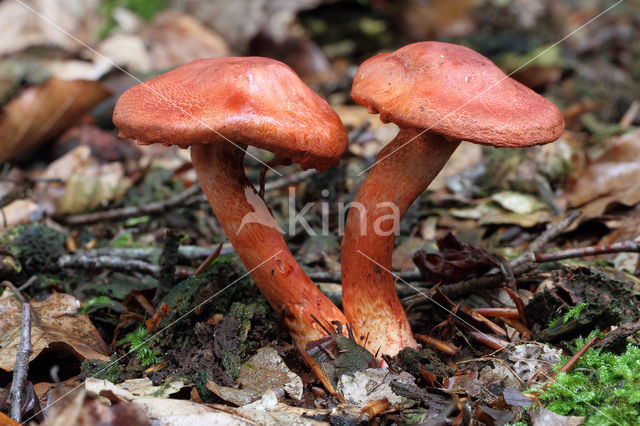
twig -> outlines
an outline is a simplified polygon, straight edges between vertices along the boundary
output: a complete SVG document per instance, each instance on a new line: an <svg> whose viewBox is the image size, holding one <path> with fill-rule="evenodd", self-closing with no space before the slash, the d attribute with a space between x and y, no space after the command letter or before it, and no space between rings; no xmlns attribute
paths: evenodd
<svg viewBox="0 0 640 426"><path fill-rule="evenodd" d="M108 269L123 272L138 272L158 277L160 272L160 267L146 262L134 259L128 259L111 256L88 256L81 254L76 254L72 255L65 255L59 258L58 263L60 268L102 269Z"/></svg>
<svg viewBox="0 0 640 426"><path fill-rule="evenodd" d="M531 259L531 254L535 254L541 251L546 244L566 230L581 214L580 210L575 210L567 215L567 217L554 224L549 224L546 230L530 243L526 251L511 262L511 266L514 267Z"/></svg>
<svg viewBox="0 0 640 426"><path fill-rule="evenodd" d="M162 252L160 258L160 269L158 278L159 282L152 302L154 306L157 306L159 302L170 290L175 282L175 276L179 244L184 234L168 228L165 233Z"/></svg>
<svg viewBox="0 0 640 426"><path fill-rule="evenodd" d="M316 169L311 169L293 173L289 175L282 177L270 182L267 182L264 186L265 192L271 191L283 188L292 185L299 183L314 175L318 173Z"/></svg>
<svg viewBox="0 0 640 426"><path fill-rule="evenodd" d="M18 289L9 281L4 280L0 284L0 285L5 287L11 290L19 301L24 304L25 303L27 303L27 301L21 293L19 289Z"/></svg>
<svg viewBox="0 0 640 426"><path fill-rule="evenodd" d="M636 318L636 319L623 324L606 334L601 340L594 344L593 348L605 348L615 343L625 341L627 337L632 335L640 330L640 318Z"/></svg>
<svg viewBox="0 0 640 426"><path fill-rule="evenodd" d="M626 252L631 252L640 253L640 242L630 241L623 242L619 242L608 245L603 245L569 249L545 254L539 254L535 256L535 261L539 263L542 262L547 262L560 260L569 258L589 256Z"/></svg>
<svg viewBox="0 0 640 426"><path fill-rule="evenodd" d="M566 373L570 371L591 346L599 340L599 336L597 334L591 339L579 350L559 369L554 376L554 380L557 378L558 374L562 373Z"/></svg>
<svg viewBox="0 0 640 426"><path fill-rule="evenodd" d="M629 127L634 121L640 110L640 100L634 100L623 116L619 122L619 125L624 128Z"/></svg>
<svg viewBox="0 0 640 426"><path fill-rule="evenodd" d="M69 225L77 225L94 223L104 221L119 220L146 215L164 213L173 207L184 204L188 202L201 202L201 198L191 199L201 193L200 186L196 184L182 192L182 193L166 200L147 204L141 206L129 207L85 214L73 215L62 219Z"/></svg>
<svg viewBox="0 0 640 426"><path fill-rule="evenodd" d="M213 261L219 257L223 247L223 243L220 243L216 249L212 252L210 256L207 257L204 262L201 263L199 267L195 270L194 275L199 275L207 269Z"/></svg>
<svg viewBox="0 0 640 426"><path fill-rule="evenodd" d="M70 225L90 224L105 221L121 220L139 216L165 213L170 208L180 205L187 205L203 203L207 202L206 197L201 192L199 184L196 184L174 197L161 201L141 206L120 208L99 212L69 216L63 219L64 222ZM307 170L294 173L275 180L271 182L266 183L264 187L265 191L271 191L283 188L300 182L317 173L317 170Z"/></svg>
<svg viewBox="0 0 640 426"><path fill-rule="evenodd" d="M22 394L23 386L28 374L29 360L32 353L31 338L31 305L28 303L22 303L22 320L20 346L14 366L12 385L10 390L11 398L11 417L18 422L21 422L22 400Z"/></svg>
<svg viewBox="0 0 640 426"><path fill-rule="evenodd" d="M333 283L341 283L341 272L334 273L322 271L313 271L307 273L308 277L314 282ZM395 275L400 277L399 280L409 282L423 281L423 278L419 271L415 270L415 271L398 272L394 272Z"/></svg>
<svg viewBox="0 0 640 426"><path fill-rule="evenodd" d="M76 251L75 254L90 257L98 257L102 256L151 261L153 259L158 257L161 253L161 249L156 247L145 247L141 248L104 248L89 250ZM216 250L217 246L198 246L189 245L185 246L180 246L178 250L178 261L189 263L195 261L199 261L208 257L212 252ZM225 242L220 254L225 255L234 252L233 246Z"/></svg>

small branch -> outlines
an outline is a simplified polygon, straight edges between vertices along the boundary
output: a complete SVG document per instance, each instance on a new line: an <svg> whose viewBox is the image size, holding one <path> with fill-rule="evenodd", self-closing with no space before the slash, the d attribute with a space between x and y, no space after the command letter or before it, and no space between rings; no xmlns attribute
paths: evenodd
<svg viewBox="0 0 640 426"><path fill-rule="evenodd" d="M271 191L284 188L291 185L297 184L318 173L316 169L310 169L296 172L291 174L266 183L264 187L265 192Z"/></svg>
<svg viewBox="0 0 640 426"><path fill-rule="evenodd" d="M314 271L312 272L308 272L307 274L310 279L315 282L332 283L341 283L341 272L333 273L322 271ZM415 270L416 271L398 272L394 272L395 277L399 277L400 284L405 284L401 281L408 282L424 281L422 276L419 271Z"/></svg>
<svg viewBox="0 0 640 426"><path fill-rule="evenodd" d="M28 375L29 359L32 353L31 338L31 305L28 303L22 303L22 320L20 346L14 366L12 384L10 391L11 399L11 417L18 422L21 422L22 402L22 392L24 383Z"/></svg>
<svg viewBox="0 0 640 426"><path fill-rule="evenodd" d="M76 251L75 254L90 257L98 257L102 256L151 261L161 255L161 249L156 247L145 247L141 248L104 248L89 250ZM198 246L188 245L186 246L180 246L178 250L178 262L190 263L194 261L200 261L211 255L217 248L217 246ZM220 255L225 255L234 252L233 246L225 242L221 251Z"/></svg>
<svg viewBox="0 0 640 426"><path fill-rule="evenodd" d="M69 225L78 225L95 223L103 221L110 221L121 220L146 215L161 214L174 207L181 205L187 205L203 203L207 202L206 197L202 193L199 184L196 184L174 197L162 201L156 202L141 206L129 207L91 213L69 216L62 220ZM311 176L317 174L317 170L307 170L305 171L300 171L264 184L265 191L271 191L283 188L300 182L305 180Z"/></svg>
<svg viewBox="0 0 640 426"><path fill-rule="evenodd" d="M27 303L27 301L21 293L19 289L18 289L9 281L4 280L0 284L0 285L5 287L12 291L18 300L22 303Z"/></svg>
<svg viewBox="0 0 640 426"><path fill-rule="evenodd" d="M161 269L156 265L151 264L146 262L134 259L128 259L110 256L88 256L81 254L65 255L59 258L58 263L60 268L100 269L108 269L123 272L137 272L158 277Z"/></svg>
<svg viewBox="0 0 640 426"><path fill-rule="evenodd" d="M603 245L569 249L545 254L539 254L535 256L535 261L539 263L561 260L570 258L599 255L604 254L609 254L625 252L631 252L640 253L640 242L630 241L612 243L611 245Z"/></svg>
<svg viewBox="0 0 640 426"><path fill-rule="evenodd" d="M98 212L69 216L63 219L68 225L77 225L95 223L103 221L123 220L124 219L146 215L164 213L168 210L179 205L187 204L193 201L197 203L201 202L200 196L192 201L192 198L201 194L200 186L196 184L182 192L182 193L169 199L144 205L132 207L128 207Z"/></svg>

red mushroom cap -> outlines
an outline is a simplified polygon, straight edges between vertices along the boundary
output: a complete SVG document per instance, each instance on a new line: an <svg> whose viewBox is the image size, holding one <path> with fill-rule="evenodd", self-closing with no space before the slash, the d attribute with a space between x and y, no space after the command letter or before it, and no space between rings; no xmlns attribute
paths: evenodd
<svg viewBox="0 0 640 426"><path fill-rule="evenodd" d="M338 116L328 104L303 83L289 67L278 61L259 57L230 57L194 61L127 90L118 100L113 115L113 121L123 138L137 139L140 144L160 143L185 147L196 144L219 143L228 139L234 142L256 146L297 162L304 168L324 169L336 163L346 150L348 141L346 132Z"/></svg>
<svg viewBox="0 0 640 426"><path fill-rule="evenodd" d="M546 143L556 140L561 134L565 124L562 115L554 104L525 86L505 75L493 62L471 49L458 45L439 42L420 42L403 47L395 52L379 54L365 61L359 68L354 79L351 95L355 102L368 107L370 111L380 113L381 120L395 123L404 128L422 128L455 139L496 146L521 147Z"/></svg>

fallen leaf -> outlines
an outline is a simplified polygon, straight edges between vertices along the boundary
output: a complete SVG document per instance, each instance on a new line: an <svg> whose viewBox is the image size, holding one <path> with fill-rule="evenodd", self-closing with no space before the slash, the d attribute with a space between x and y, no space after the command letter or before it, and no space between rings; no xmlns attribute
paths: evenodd
<svg viewBox="0 0 640 426"><path fill-rule="evenodd" d="M407 399L396 394L391 387L391 382L395 381L405 384L414 384L414 378L408 372L395 373L386 369L375 368L371 368L363 371L358 371L352 374L346 374L341 377L336 388L336 390L342 394L349 403L360 406L364 406L374 401L378 401L385 398L393 405L407 403Z"/></svg>
<svg viewBox="0 0 640 426"><path fill-rule="evenodd" d="M54 138L68 128L84 114L111 94L97 82L84 80L64 81L54 77L43 84L28 88L4 107L2 117L0 121L0 162L5 161L46 141Z"/></svg>
<svg viewBox="0 0 640 426"><path fill-rule="evenodd" d="M31 301L33 315L32 320L32 342L33 352L29 360L34 359L45 349L63 350L69 352L81 361L88 358L104 361L109 360L107 347L87 315L76 315L82 304L71 295L60 293L53 293L44 301ZM15 356L20 344L21 320L21 303L13 298L0 299L0 369L7 371L12 371L15 363Z"/></svg>
<svg viewBox="0 0 640 426"><path fill-rule="evenodd" d="M124 177L124 171L122 163L115 162L79 170L68 179L63 197L59 200L58 211L59 214L75 214L94 209L99 206L104 202L114 200L122 197L132 184L130 180Z"/></svg>
<svg viewBox="0 0 640 426"><path fill-rule="evenodd" d="M423 250L416 252L414 256L414 262L420 270L422 275L428 282L448 284L457 282L469 275L474 274L480 274L500 265L504 263L504 259L497 255L461 242L451 233L447 233L445 237L438 240L439 253L429 253Z"/></svg>
<svg viewBox="0 0 640 426"><path fill-rule="evenodd" d="M290 371L276 350L270 347L263 347L252 357L246 362L242 364L236 381L240 388L221 386L212 381L207 382L207 388L223 399L240 406L248 404L258 400L268 391L274 392L276 399L283 396L285 392L293 398L298 399L302 398L303 386L301 377Z"/></svg>
<svg viewBox="0 0 640 426"><path fill-rule="evenodd" d="M576 180L572 190L567 195L570 206L579 206L606 195L625 194L628 199L629 184L640 181L640 130L635 130L617 138ZM634 184L635 192L640 192L640 186ZM609 202L617 201L614 196Z"/></svg>
<svg viewBox="0 0 640 426"><path fill-rule="evenodd" d="M529 214L535 211L546 208L546 205L539 200L539 199L532 195L520 192L510 191L505 191L492 194L491 199L507 210L519 214Z"/></svg>
<svg viewBox="0 0 640 426"><path fill-rule="evenodd" d="M91 149L85 145L81 145L51 163L39 176L42 181L35 185L33 199L50 214L80 213L98 207L104 202L120 198L131 185L131 181L124 176L124 168L121 162L114 162L102 164L91 154Z"/></svg>
<svg viewBox="0 0 640 426"><path fill-rule="evenodd" d="M317 410L306 408L292 407L279 403L267 410L249 406L236 408L217 404L211 404L207 405L185 400L136 395L123 388L122 384L116 385L108 381L88 378L85 384L87 394L94 396L103 396L113 401L127 401L143 410L151 420L153 425L186 425L219 424L244 426L260 424L325 425L329 423L320 422L307 418L315 415L319 417L328 417L328 410Z"/></svg>
<svg viewBox="0 0 640 426"><path fill-rule="evenodd" d="M392 255L392 269L400 271L413 270L416 266L413 261L413 257L416 251L423 250L434 251L435 249L434 244L417 237L407 237L400 242L394 249Z"/></svg>
<svg viewBox="0 0 640 426"><path fill-rule="evenodd" d="M145 45L145 41L138 35L130 34L116 33L101 41L96 50L100 54L96 54L93 67L99 69L105 73L112 69L114 64L132 71L142 72L143 73L150 72L152 68L152 61Z"/></svg>
<svg viewBox="0 0 640 426"><path fill-rule="evenodd" d="M150 51L150 60L154 69L169 69L194 60L227 56L231 53L230 48L222 37L202 24L192 16L174 11L165 11L155 16L153 20L143 34Z"/></svg>

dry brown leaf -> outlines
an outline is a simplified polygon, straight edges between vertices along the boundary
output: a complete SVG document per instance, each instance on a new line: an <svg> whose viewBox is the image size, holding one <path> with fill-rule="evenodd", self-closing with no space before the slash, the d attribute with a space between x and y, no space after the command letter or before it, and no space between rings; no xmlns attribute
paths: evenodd
<svg viewBox="0 0 640 426"><path fill-rule="evenodd" d="M113 162L102 164L92 155L90 146L81 145L51 163L44 171L39 173L39 178L48 180L37 183L34 191L33 200L50 214L80 213L97 207L106 201L115 200L122 196L131 185L131 181L124 176L124 165L120 162Z"/></svg>
<svg viewBox="0 0 640 426"><path fill-rule="evenodd" d="M615 195L619 193L629 200L631 196L628 192L630 184L640 182L640 130L636 130L620 137L589 166L577 179L572 191L568 194L569 204L574 207L582 205L607 195L613 196L610 202L617 201Z"/></svg>
<svg viewBox="0 0 640 426"><path fill-rule="evenodd" d="M143 34L150 51L150 59L154 69L169 69L191 61L199 59L229 56L231 52L229 47L221 36L207 28L194 18L188 15L174 11L167 11L156 15L150 25Z"/></svg>
<svg viewBox="0 0 640 426"><path fill-rule="evenodd" d="M0 162L7 160L18 154L23 152L57 136L68 128L84 114L100 102L110 96L110 91L102 86L98 82L81 80L65 81L55 78L51 78L44 84L28 88L6 105L3 110L3 114L0 120Z"/></svg>
<svg viewBox="0 0 640 426"><path fill-rule="evenodd" d="M43 301L31 301L33 315L32 320L32 342L33 352L29 360L35 359L45 348L71 351L74 356L81 360L88 359L109 360L107 347L86 314L82 315L76 315L82 304L73 296L61 293L54 293ZM21 322L21 303L13 298L0 299L0 369L7 371L12 371L15 363L15 356L20 344Z"/></svg>

